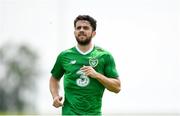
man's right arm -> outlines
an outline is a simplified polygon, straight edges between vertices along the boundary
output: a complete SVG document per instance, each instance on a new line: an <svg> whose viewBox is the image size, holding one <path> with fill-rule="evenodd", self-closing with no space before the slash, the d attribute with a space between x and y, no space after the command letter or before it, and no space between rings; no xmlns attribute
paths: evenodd
<svg viewBox="0 0 180 116"><path fill-rule="evenodd" d="M62 106L62 102L61 104L62 97L59 96L59 80L58 80L52 76L51 77L49 82L49 86L51 94L53 98L53 106L57 108L61 106Z"/></svg>
<svg viewBox="0 0 180 116"><path fill-rule="evenodd" d="M58 94L59 88L59 80L56 79L52 76L51 76L49 84L51 94L53 98L53 99L57 96L59 96L59 92Z"/></svg>

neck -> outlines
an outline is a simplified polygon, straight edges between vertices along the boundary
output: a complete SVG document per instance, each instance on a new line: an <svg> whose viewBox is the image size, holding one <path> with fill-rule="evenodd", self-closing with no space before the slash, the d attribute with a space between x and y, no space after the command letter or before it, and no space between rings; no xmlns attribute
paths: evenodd
<svg viewBox="0 0 180 116"><path fill-rule="evenodd" d="M83 45L77 44L78 49L83 52L85 53L86 52L90 50L93 46L93 44L91 43L87 45Z"/></svg>

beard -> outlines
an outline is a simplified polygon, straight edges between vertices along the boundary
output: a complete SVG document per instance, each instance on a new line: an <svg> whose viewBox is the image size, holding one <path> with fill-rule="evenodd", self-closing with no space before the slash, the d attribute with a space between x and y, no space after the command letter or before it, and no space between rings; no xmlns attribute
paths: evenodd
<svg viewBox="0 0 180 116"><path fill-rule="evenodd" d="M83 45L83 46L87 45L91 42L92 38L92 34L90 37L86 37L86 39L81 40L79 36L79 35L75 37L77 42L78 42L79 45Z"/></svg>

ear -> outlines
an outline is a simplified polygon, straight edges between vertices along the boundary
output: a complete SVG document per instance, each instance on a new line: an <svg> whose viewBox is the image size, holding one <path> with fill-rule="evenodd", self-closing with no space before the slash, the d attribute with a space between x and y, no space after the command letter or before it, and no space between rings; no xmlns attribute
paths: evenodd
<svg viewBox="0 0 180 116"><path fill-rule="evenodd" d="M92 33L92 37L94 37L96 35L96 31L93 31Z"/></svg>

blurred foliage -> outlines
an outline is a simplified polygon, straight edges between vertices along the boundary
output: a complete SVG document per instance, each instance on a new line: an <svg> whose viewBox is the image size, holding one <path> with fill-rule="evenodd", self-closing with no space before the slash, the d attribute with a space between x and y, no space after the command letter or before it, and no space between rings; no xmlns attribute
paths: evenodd
<svg viewBox="0 0 180 116"><path fill-rule="evenodd" d="M38 57L36 51L34 51L28 46L23 44L7 43L0 47L0 73L1 71L0 78L0 112L16 113L17 112L35 112L35 100L34 103L36 92L36 81L38 74L37 65Z"/></svg>

